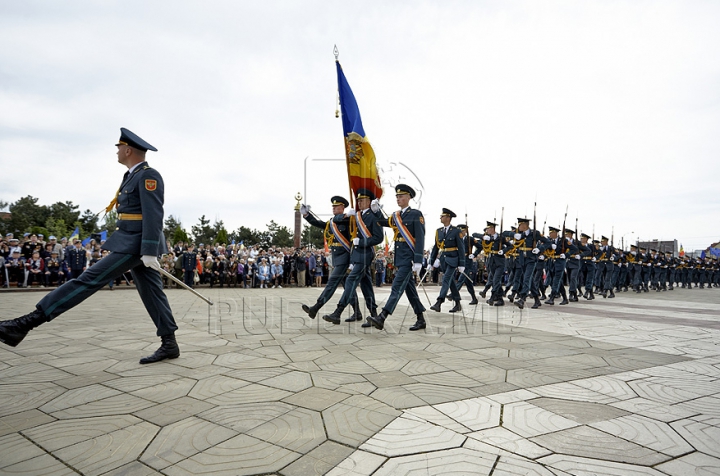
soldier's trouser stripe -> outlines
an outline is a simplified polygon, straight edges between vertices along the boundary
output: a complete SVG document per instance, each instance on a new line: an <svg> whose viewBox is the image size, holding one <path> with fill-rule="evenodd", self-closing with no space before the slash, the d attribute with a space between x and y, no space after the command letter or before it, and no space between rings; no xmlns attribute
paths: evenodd
<svg viewBox="0 0 720 476"><path fill-rule="evenodd" d="M111 253L81 274L77 279L70 280L41 300L38 306L50 320L70 308L80 303L87 297L108 283L110 279L118 276L129 269L128 262L134 258L140 263L139 256L120 253ZM77 299L81 293L88 293L88 295L82 298L67 309L63 309L70 302ZM62 309L60 313L54 314L58 308Z"/></svg>

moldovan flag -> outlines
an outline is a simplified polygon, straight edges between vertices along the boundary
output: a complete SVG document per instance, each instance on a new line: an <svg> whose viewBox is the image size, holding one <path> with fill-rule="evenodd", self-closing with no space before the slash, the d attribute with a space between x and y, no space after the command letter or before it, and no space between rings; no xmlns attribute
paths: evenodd
<svg viewBox="0 0 720 476"><path fill-rule="evenodd" d="M388 240L387 235L384 235L384 250L386 254L389 252L389 244Z"/></svg>
<svg viewBox="0 0 720 476"><path fill-rule="evenodd" d="M378 200L382 195L382 187L377 171L375 154L365 134L357 102L338 61L336 61L339 97L342 115L342 120L346 149L346 156L350 185L354 193L361 188L365 188L373 192Z"/></svg>
<svg viewBox="0 0 720 476"><path fill-rule="evenodd" d="M685 254L684 249L682 245L683 244L681 244L679 252L679 256L682 257L684 257Z"/></svg>
<svg viewBox="0 0 720 476"><path fill-rule="evenodd" d="M69 238L68 242L71 244L75 241L73 240L79 239L79 227L76 227L72 234Z"/></svg>

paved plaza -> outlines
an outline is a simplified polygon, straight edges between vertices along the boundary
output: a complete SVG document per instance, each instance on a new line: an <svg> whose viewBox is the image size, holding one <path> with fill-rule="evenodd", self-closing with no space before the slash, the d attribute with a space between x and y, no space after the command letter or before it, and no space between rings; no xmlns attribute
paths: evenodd
<svg viewBox="0 0 720 476"><path fill-rule="evenodd" d="M429 313L427 331L408 332L415 319L404 298L384 330L362 329L358 323L335 325L305 316L299 305L316 301L319 289L199 289L217 303L212 308L185 290L169 289L168 296L180 328L177 335L182 354L178 359L142 366L137 361L160 346L136 290L123 287L115 291L103 290L75 309L31 332L16 349L0 345L0 474L5 475L334 475L718 475L720 466L720 289L681 289L659 293L618 293L618 297L521 311L514 307L464 306L465 315ZM31 311L43 292L1 292L0 319L13 318ZM390 288L376 289L380 303L386 299ZM327 314L334 309L337 298L323 308ZM429 287L433 302L438 288Z"/></svg>

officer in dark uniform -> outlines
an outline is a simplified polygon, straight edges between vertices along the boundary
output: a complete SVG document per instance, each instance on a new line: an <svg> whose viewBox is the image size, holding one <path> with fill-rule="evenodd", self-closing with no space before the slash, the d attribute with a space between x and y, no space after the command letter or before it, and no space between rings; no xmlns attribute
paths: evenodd
<svg viewBox="0 0 720 476"><path fill-rule="evenodd" d="M116 230L101 247L112 252L81 274L45 296L31 313L13 320L0 322L0 341L15 347L31 329L51 320L82 302L104 286L110 281L120 277L126 270L131 270L137 289L145 307L157 328L157 335L161 337L162 345L155 353L140 360L141 364L179 357L179 350L174 334L177 329L163 286L157 256L167 252L163 230L164 185L161 175L144 161L147 150L156 151L157 149L129 130L121 127L121 135L117 147L118 162L128 168L115 197L106 210L116 209L118 216Z"/></svg>
<svg viewBox="0 0 720 476"><path fill-rule="evenodd" d="M652 259L650 255L645 247L641 247L640 250L642 270L641 277L642 291L649 292L649 283L652 272Z"/></svg>
<svg viewBox="0 0 720 476"><path fill-rule="evenodd" d="M87 255L86 250L82 248L80 239L76 239L74 242L74 246L67 254L66 261L71 274L71 278L77 278L84 272L87 267Z"/></svg>
<svg viewBox="0 0 720 476"><path fill-rule="evenodd" d="M535 267L539 254L545 251L549 245L547 238L543 236L536 230L530 229L529 225L530 221L528 218L518 218L518 231L514 236L514 240L517 246L519 253L518 258L521 269L522 277L522 286L518 294L518 298L514 304L522 310L524 307L525 300L531 292L532 279ZM535 301L535 306L540 307L539 294L533 292L532 296Z"/></svg>
<svg viewBox="0 0 720 476"><path fill-rule="evenodd" d="M329 277L325 288L313 306L302 305L302 309L313 319L324 304L331 299L338 286L346 284L346 273L350 263L350 254L352 246L352 240L350 222L350 215L345 215L346 208L349 204L348 200L340 196L333 196L331 200L333 217L342 217L338 220L332 219L326 222L321 220L310 212L311 207L307 205L301 205L300 212L308 223L324 230L324 236L331 251L332 263L334 268ZM360 311L356 289L352 290L352 303L354 311L351 321L362 320L362 315Z"/></svg>
<svg viewBox="0 0 720 476"><path fill-rule="evenodd" d="M550 246L545 252L548 257L548 262L547 266L548 274L548 281L551 287L550 298L545 301L546 304L553 305L556 297L563 296L560 305L568 305L568 301L563 282L565 270L568 262L567 257L578 253L578 248L572 241L567 238L567 232L572 230L566 230L566 237L561 238L558 234L561 230L551 226L549 229L549 238Z"/></svg>
<svg viewBox="0 0 720 476"><path fill-rule="evenodd" d="M566 254L567 259L566 264L566 268L568 272L569 294L569 302L578 302L578 278L581 266L581 262L582 258L581 253L585 248L574 238L575 231L566 228L566 241L571 250L570 254Z"/></svg>
<svg viewBox="0 0 720 476"><path fill-rule="evenodd" d="M181 259L183 275L183 281L187 286L194 287L194 271L196 270L197 262L197 255L194 249L194 244L189 243L186 251L182 253Z"/></svg>
<svg viewBox="0 0 720 476"><path fill-rule="evenodd" d="M486 266L488 273L488 283L485 289L481 292L481 296L485 298L488 287L492 286L491 296L487 302L490 306L504 306L502 282L505 272L505 237L496 232L497 224L488 220L484 235L476 234L472 235L479 239L485 256Z"/></svg>
<svg viewBox="0 0 720 476"><path fill-rule="evenodd" d="M342 222L349 218L352 226L357 230L357 234L354 238L350 260L352 269L344 284L344 292L335 310L330 315L324 315L323 319L334 324L339 325L343 310L357 298L356 289L359 283L371 316L377 316L377 310L371 276L371 265L375 256L375 246L382 242L384 235L383 228L379 221L384 219L379 212L379 205L372 191L362 188L357 191L356 203L357 211L351 208L345 210L345 214L337 215L333 218L334 223ZM354 316L346 321L355 321ZM375 209L370 209L372 203Z"/></svg>
<svg viewBox="0 0 720 476"><path fill-rule="evenodd" d="M474 250L478 245L474 237L468 233L468 227L465 223L457 226L460 230L460 235L464 245L465 253L465 262L466 266L465 273L458 273L457 286L458 290L461 290L464 284L467 288L472 298L469 304L472 305L477 305L478 301L476 296L473 282L477 271L477 264L475 261L476 252Z"/></svg>
<svg viewBox="0 0 720 476"><path fill-rule="evenodd" d="M441 306L449 290L455 305L449 312L457 312L461 310L459 290L454 279L455 270L464 273L465 267L465 250L463 241L460 235L460 229L451 225L451 219L457 215L447 208L443 208L440 218L443 227L437 229L435 235L435 241L429 261L434 268L440 268L443 272L443 279L439 295L436 302L430 309L437 312L441 312Z"/></svg>
<svg viewBox="0 0 720 476"><path fill-rule="evenodd" d="M597 261L598 273L602 278L596 280L598 286L602 286L602 294L603 298L614 298L613 284L614 260L614 256L615 252L614 247L609 244L609 239L602 235L599 247L599 256Z"/></svg>
<svg viewBox="0 0 720 476"><path fill-rule="evenodd" d="M395 187L397 204L401 208L392 214L383 224L392 228L394 232L394 262L395 272L390 295L380 314L376 317L370 315L368 319L373 327L382 330L387 317L393 313L402 294L404 292L417 318L416 322L409 330L415 330L426 329L424 314L425 309L419 298L413 274L418 274L422 268L423 254L425 242L425 223L423 214L419 210L413 209L409 206L410 199L415 197L415 192L413 188L405 184L399 184Z"/></svg>
<svg viewBox="0 0 720 476"><path fill-rule="evenodd" d="M586 300L593 300L594 298L593 288L596 270L597 250L593 243L590 240L590 236L582 232L581 237L581 242L579 247L581 251L581 268L580 273L584 275L585 292L583 296Z"/></svg>

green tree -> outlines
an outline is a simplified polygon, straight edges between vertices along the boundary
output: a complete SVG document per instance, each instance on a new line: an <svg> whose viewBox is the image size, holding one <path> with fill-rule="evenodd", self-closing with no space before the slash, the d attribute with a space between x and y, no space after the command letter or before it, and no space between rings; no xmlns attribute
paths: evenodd
<svg viewBox="0 0 720 476"><path fill-rule="evenodd" d="M9 205L9 209L12 214L8 224L8 229L17 235L29 231L35 226L44 226L49 214L48 207L37 205L38 199L28 195Z"/></svg>
<svg viewBox="0 0 720 476"><path fill-rule="evenodd" d="M50 216L47 220L45 224L47 230L49 234L48 236L52 235L57 237L58 242L63 237L67 237L69 232L68 227L64 219L60 218L55 218L54 216Z"/></svg>
<svg viewBox="0 0 720 476"><path fill-rule="evenodd" d="M191 231L193 238L196 243L200 243L211 244L212 240L215 235L213 229L210 225L210 220L205 218L204 214L199 220L198 225L191 226Z"/></svg>
<svg viewBox="0 0 720 476"><path fill-rule="evenodd" d="M113 209L105 215L104 220L104 228L107 232L108 238L115 231L117 224L116 224L118 216L116 210Z"/></svg>
<svg viewBox="0 0 720 476"><path fill-rule="evenodd" d="M79 219L81 229L82 229L86 236L92 233L95 233L99 231L98 224L98 215L94 213L87 208Z"/></svg>
<svg viewBox="0 0 720 476"><path fill-rule="evenodd" d="M241 242L246 246L251 246L256 244L260 244L261 240L260 233L256 230L252 229L242 226L240 226L237 230L230 235L230 239L235 239L238 244Z"/></svg>
<svg viewBox="0 0 720 476"><path fill-rule="evenodd" d="M270 245L277 247L289 247L293 246L293 234L288 227L279 225L273 220L271 220L270 224L267 225L268 231L270 235Z"/></svg>
<svg viewBox="0 0 720 476"><path fill-rule="evenodd" d="M304 225L301 235L301 244L307 246L311 246L317 248L324 248L324 243L323 230L317 227L312 226L308 225Z"/></svg>
<svg viewBox="0 0 720 476"><path fill-rule="evenodd" d="M172 236L172 243L175 244L179 242L187 243L189 242L189 238L187 234L183 228L181 227L177 227L174 232Z"/></svg>
<svg viewBox="0 0 720 476"><path fill-rule="evenodd" d="M175 234L177 229L182 227L181 222L172 215L170 215L164 220L164 225L163 234L166 236L173 237Z"/></svg>
<svg viewBox="0 0 720 476"><path fill-rule="evenodd" d="M217 233L216 238L216 242L218 243L227 245L228 241L228 234L227 230L223 227L221 227Z"/></svg>
<svg viewBox="0 0 720 476"><path fill-rule="evenodd" d="M49 219L51 218L55 220L63 220L66 225L79 220L80 218L79 206L75 205L70 201L64 202L57 202L48 207L49 213ZM46 222L46 227L49 228Z"/></svg>

